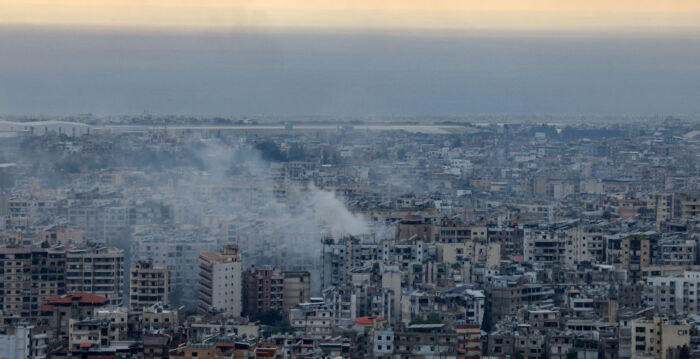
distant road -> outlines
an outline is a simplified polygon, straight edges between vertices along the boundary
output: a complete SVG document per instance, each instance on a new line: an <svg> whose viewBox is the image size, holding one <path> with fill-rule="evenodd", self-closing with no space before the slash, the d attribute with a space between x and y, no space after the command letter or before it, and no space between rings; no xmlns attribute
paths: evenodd
<svg viewBox="0 0 700 359"><path fill-rule="evenodd" d="M158 126L132 125L105 125L92 127L97 131L126 132L143 132L157 129L171 131L186 131L188 130L197 131L283 131L287 128L283 125L180 125ZM350 127L355 130L374 131L397 131L402 130L413 133L438 134L448 134L462 132L470 128L463 126L441 125L370 125L364 124L360 125L342 126L332 125L294 125L292 131L331 131L346 127Z"/></svg>
<svg viewBox="0 0 700 359"><path fill-rule="evenodd" d="M263 124L257 125L161 125L121 125L117 124L97 125L93 126L78 122L56 121L16 122L0 120L0 131L13 132L31 132L38 134L49 132L81 135L90 131L98 133L110 132L115 133L146 132L156 130L173 132L188 131L286 131L286 126L282 124L272 125ZM332 124L319 124L317 125L293 125L292 131L333 131L343 128L351 128L357 131L405 131L413 133L436 134L447 134L464 132L472 128L467 126L422 124L415 125L383 124L338 125Z"/></svg>

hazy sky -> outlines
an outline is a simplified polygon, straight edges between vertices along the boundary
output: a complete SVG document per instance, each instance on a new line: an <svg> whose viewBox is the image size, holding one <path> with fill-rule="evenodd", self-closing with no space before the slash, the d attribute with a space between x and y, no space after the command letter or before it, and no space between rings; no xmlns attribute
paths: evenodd
<svg viewBox="0 0 700 359"><path fill-rule="evenodd" d="M16 24L79 24L84 25L212 28L249 27L332 27L353 28L360 27L397 28L481 28L488 29L638 27L697 27L700 2L696 0L430 0L42 0L2 0L0 4L0 22Z"/></svg>
<svg viewBox="0 0 700 359"><path fill-rule="evenodd" d="M382 1L359 0L309 1L270 0L262 1L188 0L1 0L0 13L0 114L141 113L264 115L384 115L467 114L700 114L700 1L618 0L558 1L552 0L430 1L424 0Z"/></svg>

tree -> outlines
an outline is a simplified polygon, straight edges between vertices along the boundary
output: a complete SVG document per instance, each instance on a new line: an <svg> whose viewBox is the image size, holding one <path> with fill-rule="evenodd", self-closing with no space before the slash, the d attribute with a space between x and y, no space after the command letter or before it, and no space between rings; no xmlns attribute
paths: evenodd
<svg viewBox="0 0 700 359"><path fill-rule="evenodd" d="M485 301L484 310L484 315L482 321L481 330L485 331L487 333L491 331L492 323L492 314L491 303L490 299Z"/></svg>
<svg viewBox="0 0 700 359"><path fill-rule="evenodd" d="M285 319L281 321L270 327L270 331L272 334L281 333L289 333L294 332L295 329L291 326L288 320Z"/></svg>
<svg viewBox="0 0 700 359"><path fill-rule="evenodd" d="M275 142L267 140L269 141L264 141L259 143L255 145L255 149L261 152L262 158L268 161L282 162L286 160L285 156L284 156L279 147Z"/></svg>
<svg viewBox="0 0 700 359"><path fill-rule="evenodd" d="M277 310L270 310L258 312L251 316L251 321L258 321L262 324L270 327L269 330L272 333L286 333L293 332L294 329L284 315L283 311Z"/></svg>
<svg viewBox="0 0 700 359"><path fill-rule="evenodd" d="M409 323L410 325L419 324L440 324L442 323L442 319L438 313L432 312L427 317L423 318L420 317L413 320Z"/></svg>
<svg viewBox="0 0 700 359"><path fill-rule="evenodd" d="M283 321L285 319L282 312L278 310L269 310L257 312L251 316L251 321L260 321L264 325L274 325L279 322Z"/></svg>
<svg viewBox="0 0 700 359"><path fill-rule="evenodd" d="M230 119L228 119L220 117L214 117L212 121L216 124L222 125L223 124L231 124L234 122Z"/></svg>
<svg viewBox="0 0 700 359"><path fill-rule="evenodd" d="M13 187L15 182L15 178L13 174L6 171L0 170L0 189L8 189Z"/></svg>
<svg viewBox="0 0 700 359"><path fill-rule="evenodd" d="M405 160L406 152L406 150L402 148L397 151L397 159L402 161Z"/></svg>
<svg viewBox="0 0 700 359"><path fill-rule="evenodd" d="M306 156L306 154L302 145L297 143L293 143L295 144L292 144L289 150L287 158L290 161L301 161L305 160Z"/></svg>

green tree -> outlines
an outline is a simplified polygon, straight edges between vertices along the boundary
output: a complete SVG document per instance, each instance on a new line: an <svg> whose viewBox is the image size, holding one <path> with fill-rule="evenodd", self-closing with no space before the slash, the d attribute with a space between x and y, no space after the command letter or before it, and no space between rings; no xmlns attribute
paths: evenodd
<svg viewBox="0 0 700 359"><path fill-rule="evenodd" d="M438 313L432 312L427 317L423 318L420 317L413 320L409 323L410 325L419 324L440 324L442 323L442 319Z"/></svg>
<svg viewBox="0 0 700 359"><path fill-rule="evenodd" d="M290 333L294 332L295 329L290 325L289 321L285 319L285 320L278 322L274 325L270 327L270 331L272 334L281 333Z"/></svg>
<svg viewBox="0 0 700 359"><path fill-rule="evenodd" d="M251 316L251 321L257 321L261 322L261 324L265 325L269 325L271 326L283 321L285 320L284 316L282 312L278 310L270 310L266 311L261 311L256 313Z"/></svg>
<svg viewBox="0 0 700 359"><path fill-rule="evenodd" d="M486 300L484 306L484 315L482 321L481 330L485 331L487 333L491 331L492 323L492 315L491 302L490 300Z"/></svg>

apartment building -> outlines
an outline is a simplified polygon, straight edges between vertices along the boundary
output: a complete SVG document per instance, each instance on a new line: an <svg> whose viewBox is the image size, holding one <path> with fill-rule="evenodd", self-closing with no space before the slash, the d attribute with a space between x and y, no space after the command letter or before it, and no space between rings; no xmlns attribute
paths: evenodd
<svg viewBox="0 0 700 359"><path fill-rule="evenodd" d="M700 309L700 271L686 271L681 275L677 276L655 277L651 277L647 278L643 296L643 301L646 306L666 310L691 314L698 314Z"/></svg>
<svg viewBox="0 0 700 359"><path fill-rule="evenodd" d="M482 348L481 347L481 332L480 325L474 324L467 324L462 323L454 325L454 330L457 335L457 339L459 344L458 352L463 353L466 358L474 358L481 357Z"/></svg>
<svg viewBox="0 0 700 359"><path fill-rule="evenodd" d="M199 253L214 251L219 247L215 238L198 228L182 229L178 230L156 226L137 229L133 235L132 252L136 260L152 260L154 266L168 267L170 271L170 285L172 289L182 293L181 302L189 308L195 308L198 303L198 288L196 284L199 279Z"/></svg>
<svg viewBox="0 0 700 359"><path fill-rule="evenodd" d="M653 202L655 206L657 226L664 222L673 219L696 219L700 218L700 198L697 194L685 193L660 193L654 195L654 199Z"/></svg>
<svg viewBox="0 0 700 359"><path fill-rule="evenodd" d="M673 194L667 193L658 193L653 196L653 202L656 214L656 221L658 226L662 222L672 219L674 214L673 206L674 202L673 198Z"/></svg>
<svg viewBox="0 0 700 359"><path fill-rule="evenodd" d="M445 324L415 324L407 326L405 330L394 332L394 351L395 357L411 357L438 358L457 357L459 345L457 332L446 330Z"/></svg>
<svg viewBox="0 0 700 359"><path fill-rule="evenodd" d="M514 227L496 227L487 229L487 238L489 242L500 242L501 246L502 256L505 258L510 258L522 255L523 251L523 238L524 234L522 228Z"/></svg>
<svg viewBox="0 0 700 359"><path fill-rule="evenodd" d="M28 326L24 326L22 327L15 327L11 328L11 333L0 334L0 346L3 350L2 358L10 359L27 359L32 358L31 353L32 349L31 340L31 331L32 327Z"/></svg>
<svg viewBox="0 0 700 359"><path fill-rule="evenodd" d="M286 312L302 303L310 301L310 273L305 271L297 272L284 272L279 269L267 266L252 269L244 273L244 310L249 316L259 311L276 310L282 310Z"/></svg>
<svg viewBox="0 0 700 359"><path fill-rule="evenodd" d="M464 225L461 221L453 221L444 221L439 225L434 225L431 231L433 235L432 241L440 243L463 243L475 239L480 232L476 230L473 231L472 227ZM486 234L484 230L484 238Z"/></svg>
<svg viewBox="0 0 700 359"><path fill-rule="evenodd" d="M502 251L501 242L485 242L469 240L465 242L455 243L437 243L436 246L438 261L451 264L466 261L476 264L480 264L488 268L492 268L497 267L500 263Z"/></svg>
<svg viewBox="0 0 700 359"><path fill-rule="evenodd" d="M110 322L95 318L78 319L70 318L69 321L68 348L73 350L77 350L81 347L89 346L100 347L109 346L109 338L106 334L110 331Z"/></svg>
<svg viewBox="0 0 700 359"><path fill-rule="evenodd" d="M605 234L602 229L597 226L578 225L566 230L566 256L565 263L572 267L577 263L585 261L592 262L599 262L604 260L605 254Z"/></svg>
<svg viewBox="0 0 700 359"><path fill-rule="evenodd" d="M109 341L111 342L128 340L129 312L126 307L106 306L94 310L94 319L101 319L110 322L110 327L108 332L104 334Z"/></svg>
<svg viewBox="0 0 700 359"><path fill-rule="evenodd" d="M46 304L42 305L41 312L41 319L46 325L46 331L49 338L53 341L59 341L67 345L71 331L70 321L77 318L86 318L91 317L96 309L107 305L109 299L88 293L73 293L46 298Z"/></svg>
<svg viewBox="0 0 700 359"><path fill-rule="evenodd" d="M130 276L130 305L132 309L139 309L159 303L167 304L169 302L170 288L170 270L166 267L155 266L152 261L140 261L131 265Z"/></svg>
<svg viewBox="0 0 700 359"><path fill-rule="evenodd" d="M54 200L50 200L37 198L13 197L6 200L6 215L8 223L8 228L11 228L19 230L25 229L29 229L31 223L35 222L41 214L51 214L55 212L56 204Z"/></svg>
<svg viewBox="0 0 700 359"><path fill-rule="evenodd" d="M505 285L494 286L488 293L492 308L492 314L494 318L500 319L508 315L517 315L518 311L527 305L551 303L554 295L554 290L540 284L532 283L526 283L521 280L516 282L510 282Z"/></svg>
<svg viewBox="0 0 700 359"><path fill-rule="evenodd" d="M317 337L324 337L332 335L333 325L333 312L330 307L323 303L315 303L302 303L299 308L291 309L289 316L289 321L292 327L296 329Z"/></svg>
<svg viewBox="0 0 700 359"><path fill-rule="evenodd" d="M152 306L143 308L141 313L142 317L142 325L147 328L157 330L171 330L177 327L179 324L178 310L167 309L163 304L159 303Z"/></svg>
<svg viewBox="0 0 700 359"><path fill-rule="evenodd" d="M669 349L674 349L690 345L690 334L691 326L685 322L677 321L672 321L667 318L661 317L655 317L651 320L634 320L631 324L631 352L633 358L640 357L650 356L656 359L667 359Z"/></svg>
<svg viewBox="0 0 700 359"><path fill-rule="evenodd" d="M3 350L1 356L7 359L47 359L48 346L46 342L47 336L45 333L41 333L35 326L24 323L19 323L3 330L0 334L0 348Z"/></svg>
<svg viewBox="0 0 700 359"><path fill-rule="evenodd" d="M65 280L66 258L66 252L62 250L43 248L0 248L0 311L4 310L13 312L22 317L37 317L42 303L49 297L66 293Z"/></svg>
<svg viewBox="0 0 700 359"><path fill-rule="evenodd" d="M284 301L284 276L282 272L279 268L274 268L271 266L262 266L264 267L251 268L251 270L244 273L246 298L245 302L246 306L245 311L249 316L261 311L278 310L283 309Z"/></svg>
<svg viewBox="0 0 700 359"><path fill-rule="evenodd" d="M659 240L657 250L658 258L654 258L655 264L677 266L688 266L696 264L697 243L693 240L675 239L668 239L664 240Z"/></svg>
<svg viewBox="0 0 700 359"><path fill-rule="evenodd" d="M243 308L242 283L242 262L238 246L226 246L219 252L204 252L199 255L199 298L198 313L203 314L212 311L222 311L229 315L240 316ZM260 293L264 299L267 294L267 300L260 303L271 304L270 291L265 292L263 287ZM270 282L268 291L274 286ZM278 284L274 284L275 290ZM268 281L272 279L262 279ZM279 305L281 306L281 299Z"/></svg>
<svg viewBox="0 0 700 359"><path fill-rule="evenodd" d="M652 249L652 240L645 234L634 234L626 237L621 240L620 260L620 268L628 271L628 279L633 283L641 279L641 271L642 267L647 266L651 264L652 256L651 247Z"/></svg>
<svg viewBox="0 0 700 359"><path fill-rule="evenodd" d="M310 301L311 287L311 276L309 272L305 271L286 271L282 274L284 275L283 296L283 309L286 313L293 308L297 307L300 303L304 303Z"/></svg>
<svg viewBox="0 0 700 359"><path fill-rule="evenodd" d="M348 283L348 277L347 273L354 268L358 267L362 267L364 263L377 260L382 258L382 248L379 244L373 243L363 243L360 237L347 236L339 239L330 238L326 238L322 241L321 262L322 266L321 275L321 288L327 288L333 286L341 286Z"/></svg>
<svg viewBox="0 0 700 359"><path fill-rule="evenodd" d="M67 251L66 257L67 269L65 274L66 278L66 290L69 292L88 292L108 298L112 305L123 305L124 251L116 248L100 247L102 248L75 249Z"/></svg>
<svg viewBox="0 0 700 359"><path fill-rule="evenodd" d="M418 216L408 216L400 220L398 224L395 239L397 240L408 239L416 236L422 240L429 240L433 239L433 227L429 218L426 218Z"/></svg>
<svg viewBox="0 0 700 359"><path fill-rule="evenodd" d="M563 232L556 232L549 229L531 228L525 228L524 233L524 260L530 262L535 262L545 264L556 264L565 263L566 259L566 243Z"/></svg>
<svg viewBox="0 0 700 359"><path fill-rule="evenodd" d="M697 194L679 194L678 197L678 204L679 218L688 219L700 219L700 196Z"/></svg>

